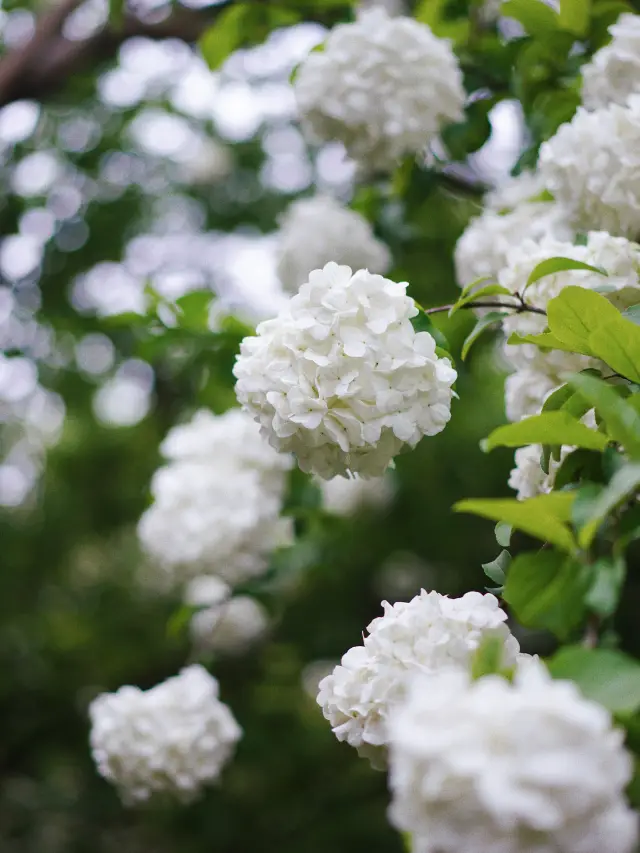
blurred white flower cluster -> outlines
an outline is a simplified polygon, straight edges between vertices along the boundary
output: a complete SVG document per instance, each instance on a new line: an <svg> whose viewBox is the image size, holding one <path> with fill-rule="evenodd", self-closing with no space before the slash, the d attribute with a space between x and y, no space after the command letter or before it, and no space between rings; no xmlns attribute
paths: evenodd
<svg viewBox="0 0 640 853"><path fill-rule="evenodd" d="M355 22L334 27L329 34L323 50L312 52L300 66L294 82L294 88L303 129L312 141L339 140L364 170L391 169L403 155L422 152L446 123L462 120L465 97L459 65L448 41L436 37L426 25L407 17L390 17L382 7L363 10Z"/></svg>
<svg viewBox="0 0 640 853"><path fill-rule="evenodd" d="M191 665L177 675L146 691L132 686L123 686L117 692L102 694L93 701L89 710L92 725L90 739L94 759L101 775L117 787L124 801L131 804L148 799L152 794L166 792L187 800L195 797L203 786L216 781L242 733L231 711L218 697L218 682L200 665Z"/></svg>
<svg viewBox="0 0 640 853"><path fill-rule="evenodd" d="M516 449L514 456L515 465L510 474L508 484L517 494L518 499L525 500L551 491L555 481L555 476L562 461L569 451L569 448L563 447L560 461L554 458L549 460L547 473L541 466L542 445L530 445Z"/></svg>
<svg viewBox="0 0 640 853"><path fill-rule="evenodd" d="M458 284L462 287L481 277L495 277L505 267L509 253L524 239L539 240L548 236L560 240L572 241L573 233L567 222L565 212L552 201L540 200L545 188L539 175L525 171L518 176L510 179L503 186L485 195L483 212L471 220L456 245L454 257Z"/></svg>
<svg viewBox="0 0 640 853"><path fill-rule="evenodd" d="M590 62L583 65L581 69L583 78L582 95L583 104L588 109L596 109L605 108L613 103L624 105L630 95L640 93L640 16L633 14L623 14L608 28L612 38L611 42L595 53Z"/></svg>
<svg viewBox="0 0 640 853"><path fill-rule="evenodd" d="M340 477L335 477L330 480L316 479L322 493L322 505L325 510L333 515L348 517L365 508L376 509L384 509L392 502L395 491L395 485L392 473L388 471L383 477L367 479L355 476L350 478Z"/></svg>
<svg viewBox="0 0 640 853"><path fill-rule="evenodd" d="M262 437L250 416L240 410L230 410L219 417L203 410L196 413L189 423L172 428L161 446L161 452L168 462L154 474L150 488L154 501L139 521L138 534L143 548L158 569L159 585L174 586L201 574L215 574L232 585L265 571L270 551L291 540L291 521L280 515L287 482L286 474L293 464L290 456L276 453Z"/></svg>
<svg viewBox="0 0 640 853"><path fill-rule="evenodd" d="M398 828L412 835L412 849L417 853L599 853L631 853L637 841L637 817L625 801L624 790L632 775L632 760L623 747L623 732L612 728L611 716L604 708L583 698L571 682L552 681L542 664L532 660L516 672L513 683L493 674L472 682L465 670L445 671L415 679L405 703L392 714L389 728L390 756L391 820Z"/></svg>
<svg viewBox="0 0 640 853"><path fill-rule="evenodd" d="M285 290L294 293L308 280L309 273L332 261L358 269L368 269L371 273L385 274L389 268L391 260L388 248L375 237L368 221L358 213L345 207L330 196L316 196L297 200L290 205L280 223L278 258L278 274Z"/></svg>
<svg viewBox="0 0 640 853"><path fill-rule="evenodd" d="M263 637L268 628L269 623L267 611L256 599L246 595L232 596L232 590L225 582L214 576L201 576L193 579L187 586L185 593L185 604L197 608L191 619L190 626L191 637L198 651L211 652L228 655L241 654Z"/></svg>
<svg viewBox="0 0 640 853"><path fill-rule="evenodd" d="M457 375L448 359L437 356L434 338L427 332L415 332L410 320L419 312L406 292L407 283L397 283L362 270L352 274L351 268L331 263L313 273L275 319L259 324L256 337L245 338L235 368L237 400L261 423L263 433L278 451L295 453L301 469L327 479L352 472L367 477L381 476L404 446L414 447L424 435L437 435L450 420L451 387Z"/></svg>
<svg viewBox="0 0 640 853"><path fill-rule="evenodd" d="M362 645L351 648L342 658L340 665L320 683L317 700L338 739L347 742L377 765L384 764L388 739L388 720L392 710L404 697L407 680L415 674L468 667L472 656L483 640L489 637L499 638L504 644L503 665L512 666L518 658L519 646L506 625L506 615L493 595L471 592L457 599L423 591L409 602L383 603L384 615L372 621Z"/></svg>
<svg viewBox="0 0 640 853"><path fill-rule="evenodd" d="M561 125L556 134L541 146L538 167L546 187L566 210L571 225L578 230L600 229L616 236L636 237L640 231L640 95L631 95L624 106L613 103L592 112L580 107L571 121Z"/></svg>

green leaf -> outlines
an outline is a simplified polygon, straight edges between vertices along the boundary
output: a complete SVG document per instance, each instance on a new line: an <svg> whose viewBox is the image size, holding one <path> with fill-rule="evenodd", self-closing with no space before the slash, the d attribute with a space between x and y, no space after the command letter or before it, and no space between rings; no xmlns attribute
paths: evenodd
<svg viewBox="0 0 640 853"><path fill-rule="evenodd" d="M451 308L448 313L449 318L455 314L455 313L466 305L488 296L499 295L507 295L513 297L513 293L507 288L497 284L490 284L479 288L479 290L468 293L460 298Z"/></svg>
<svg viewBox="0 0 640 853"><path fill-rule="evenodd" d="M595 562L593 568L595 577L586 599L589 609L603 618L607 618L613 615L617 609L622 588L626 575L626 566L624 558L620 557L603 557Z"/></svg>
<svg viewBox="0 0 640 853"><path fill-rule="evenodd" d="M584 619L586 612L585 600L591 581L591 571L575 559L555 550L524 553L515 558L510 565L502 598L511 606L517 619L526 627L548 629L561 638L566 638Z"/></svg>
<svg viewBox="0 0 640 853"><path fill-rule="evenodd" d="M465 339L461 351L461 359L465 360L473 344L476 342L483 332L493 325L502 321L504 317L508 316L509 312L499 311L491 311L479 318L476 323L473 329Z"/></svg>
<svg viewBox="0 0 640 853"><path fill-rule="evenodd" d="M619 651L608 649L588 649L581 646L569 646L559 650L546 664L555 679L568 679L574 681L586 698L596 701L613 713L633 713L640 708L640 665L635 660Z"/></svg>
<svg viewBox="0 0 640 853"><path fill-rule="evenodd" d="M517 447L534 444L561 445L570 445L595 450L602 450L609 444L606 436L586 426L564 410L543 413L525 418L521 421L501 426L494 430L486 440L485 449L489 451L497 447Z"/></svg>
<svg viewBox="0 0 640 853"><path fill-rule="evenodd" d="M606 271L601 268L597 267L569 258L559 256L546 259L538 263L534 268L530 274L524 289L538 281L544 277L563 271L576 270L585 270L597 273L604 276L608 275Z"/></svg>
<svg viewBox="0 0 640 853"><path fill-rule="evenodd" d="M508 548L510 544L512 533L512 529L510 525L498 522L495 527L495 537L498 544L503 548Z"/></svg>
<svg viewBox="0 0 640 853"><path fill-rule="evenodd" d="M209 309L214 297L213 292L206 290L189 292L175 301L178 309L178 323L181 328L190 329L198 331L206 331L209 327L208 323L209 319Z"/></svg>
<svg viewBox="0 0 640 853"><path fill-rule="evenodd" d="M504 642L500 637L492 636L485 636L473 655L471 661L471 678L475 680L487 675L502 674L503 670L504 651Z"/></svg>
<svg viewBox="0 0 640 853"><path fill-rule="evenodd" d="M468 284L464 287L461 293L460 299L463 299L471 293L475 289L486 282L495 282L495 277L491 276L482 276Z"/></svg>
<svg viewBox="0 0 640 853"><path fill-rule="evenodd" d="M218 16L213 25L206 30L199 40L199 47L208 66L211 70L218 70L230 54L244 44L255 8L249 2L240 2L232 5L223 10Z"/></svg>
<svg viewBox="0 0 640 853"><path fill-rule="evenodd" d="M528 34L538 38L543 38L556 31L559 27L559 18L557 13L545 4L528 0L508 0L502 4L500 11L503 16L514 18L520 22Z"/></svg>
<svg viewBox="0 0 640 853"><path fill-rule="evenodd" d="M110 28L117 32L121 31L123 25L124 17L125 0L108 0L108 16Z"/></svg>
<svg viewBox="0 0 640 853"><path fill-rule="evenodd" d="M636 383L640 383L640 328L634 323L617 314L616 318L606 322L602 319L598 328L593 331L589 338L589 343L594 355L601 359L615 371L622 376Z"/></svg>
<svg viewBox="0 0 640 853"><path fill-rule="evenodd" d="M589 29L590 15L590 8L591 4L590 0L560 0L559 21L561 28L569 31L581 37L586 35Z"/></svg>
<svg viewBox="0 0 640 853"><path fill-rule="evenodd" d="M486 576L495 583L501 586L505 583L506 571L511 560L511 556L507 550L502 550L500 554L492 561L486 564L481 564Z"/></svg>
<svg viewBox="0 0 640 853"><path fill-rule="evenodd" d="M640 325L640 304L638 305L634 305L625 310L622 315L625 318L629 320L637 325Z"/></svg>
<svg viewBox="0 0 640 853"><path fill-rule="evenodd" d="M440 329L434 324L429 315L426 314L423 309L420 309L418 314L410 320L416 332L428 331L434 339L437 346L449 353L450 348L446 337ZM421 307L416 304L416 307Z"/></svg>
<svg viewBox="0 0 640 853"><path fill-rule="evenodd" d="M547 310L549 329L553 336L578 352L588 355L594 354L590 345L590 335L604 320L620 318L619 312L603 296L581 287L569 286L562 290L560 294L549 302Z"/></svg>
<svg viewBox="0 0 640 853"><path fill-rule="evenodd" d="M537 335L521 335L517 333L512 333L507 342L509 345L534 344L543 349L556 349L568 352L575 352L573 347L560 341L558 338L548 332Z"/></svg>
<svg viewBox="0 0 640 853"><path fill-rule="evenodd" d="M464 161L469 155L483 146L491 134L491 125L489 119L489 112L501 98L497 96L485 98L479 98L471 102L465 109L465 120L447 125L442 132L441 136L451 160L458 161Z"/></svg>
<svg viewBox="0 0 640 853"><path fill-rule="evenodd" d="M507 524L545 542L549 542L564 551L572 553L577 550L577 545L570 529L567 524L575 495L568 492L554 492L524 501L506 498L468 499L456 503L453 508L455 512L466 512Z"/></svg>
<svg viewBox="0 0 640 853"><path fill-rule="evenodd" d="M590 403L605 422L608 435L623 446L632 457L640 459L640 414L627 402L620 395L615 388L599 378L585 373L568 376L568 383L579 392L582 397Z"/></svg>
<svg viewBox="0 0 640 853"><path fill-rule="evenodd" d="M568 454L564 459L556 472L554 480L554 488L558 490L584 480L596 482L602 482L603 478L602 469L602 454L597 451L578 449Z"/></svg>
<svg viewBox="0 0 640 853"><path fill-rule="evenodd" d="M588 548L591 544L599 527L610 513L621 503L626 499L634 496L640 485L640 464L626 464L616 472L607 486L602 490L597 498L593 503L591 509L578 534L578 541L582 548Z"/></svg>

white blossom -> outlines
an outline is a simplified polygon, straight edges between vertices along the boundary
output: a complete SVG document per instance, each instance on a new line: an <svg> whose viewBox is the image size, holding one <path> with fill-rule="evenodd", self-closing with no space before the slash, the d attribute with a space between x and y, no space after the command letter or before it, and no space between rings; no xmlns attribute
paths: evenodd
<svg viewBox="0 0 640 853"><path fill-rule="evenodd" d="M448 41L436 37L427 25L407 17L390 17L382 7L362 11L356 22L337 25L330 32L323 50L312 52L300 66L294 82L294 89L304 131L313 142L340 140L350 155L368 169L390 169L404 155L423 151L445 124L462 120L465 97L459 65Z"/></svg>
<svg viewBox="0 0 640 853"><path fill-rule="evenodd" d="M231 587L219 578L212 575L201 575L193 578L186 586L184 598L185 604L192 607L211 607L220 604L228 599L231 595Z"/></svg>
<svg viewBox="0 0 640 853"><path fill-rule="evenodd" d="M259 324L256 337L244 338L235 368L237 398L260 423L274 449L296 454L301 469L326 479L351 472L367 477L381 476L404 446L415 447L422 436L438 434L450 420L451 387L457 376L448 359L437 356L434 338L427 332L416 333L409 319L419 313L413 300L406 295L406 283L396 283L362 269L353 275L350 268L332 263L314 272L276 318Z"/></svg>
<svg viewBox="0 0 640 853"><path fill-rule="evenodd" d="M570 284L591 289L607 289L607 297L617 307L621 308L640 301L640 246L623 238L613 237L604 232L588 232L585 245L574 245L548 236L539 241L526 240L507 254L506 264L498 276L499 283L513 292L525 293L527 303L540 309L546 309L548 302ZM516 368L546 372L578 371L597 363L585 356L554 350L544 352L532 344L507 347L506 355ZM605 269L607 276L586 270L565 270L545 277L527 287L528 277L539 262L557 256L566 257ZM544 315L526 312L505 317L503 328L507 335L516 332L523 335L542 333L548 324Z"/></svg>
<svg viewBox="0 0 640 853"><path fill-rule="evenodd" d="M269 555L275 548L290 543L292 534L292 519L280 516L287 483L286 474L292 463L291 458L275 452L261 436L258 427L246 413L234 410L217 417L207 412L198 412L189 424L174 427L160 449L169 461L155 473L150 487L154 502L143 515L138 526L138 535L144 550L156 565L158 584L171 586L201 575L214 574L224 581L233 584L262 573L267 567Z"/></svg>
<svg viewBox="0 0 640 853"><path fill-rule="evenodd" d="M505 381L505 410L508 420L515 422L525 417L539 413L545 400L562 382L558 376L552 373L527 369L520 369L509 375ZM513 346L510 351L516 350Z"/></svg>
<svg viewBox="0 0 640 853"><path fill-rule="evenodd" d="M328 512L337 516L349 517L364 507L381 509L389 505L393 499L395 487L392 475L388 471L383 477L366 479L355 476L351 478L335 477L330 480L317 479L322 495L322 506Z"/></svg>
<svg viewBox="0 0 640 853"><path fill-rule="evenodd" d="M390 786L392 794L390 817L396 827L414 836L413 850L429 853L632 853L637 839L637 818L625 802L624 789L632 774L633 762L623 746L623 732L612 728L611 716L604 708L584 698L573 683L551 680L542 664L531 661L518 671L513 684L494 674L472 682L465 671L447 671L417 678L411 687L407 701L394 712L390 724Z"/></svg>
<svg viewBox="0 0 640 853"><path fill-rule="evenodd" d="M538 167L547 187L558 203L566 207L570 223L578 230L599 229L617 235L636 237L640 232L640 95L632 95L625 106L615 104L590 112L580 107L571 121L560 126L555 135L541 146Z"/></svg>
<svg viewBox="0 0 640 853"><path fill-rule="evenodd" d="M367 269L371 272L382 274L389 269L391 260L388 248L375 237L368 221L355 211L345 207L329 196L317 196L298 200L291 204L282 219L279 240L278 273L284 289L294 294L307 279L311 271L322 267L332 260L356 269Z"/></svg>
<svg viewBox="0 0 640 853"><path fill-rule="evenodd" d="M515 452L515 468L511 471L508 484L517 494L518 500L525 500L538 495L550 492L553 488L557 471L562 461L569 451L569 448L562 448L560 461L554 458L549 460L548 473L543 470L541 463L542 445L530 445L518 448Z"/></svg>
<svg viewBox="0 0 640 853"><path fill-rule="evenodd" d="M590 61L582 66L581 70L583 78L582 95L583 105L589 109L597 109L606 107L613 103L624 105L630 95L640 93L640 16L633 14L622 14L609 29L612 39L610 43L596 52Z"/></svg>
<svg viewBox="0 0 640 853"><path fill-rule="evenodd" d="M351 648L342 658L340 665L320 683L317 700L338 739L348 743L377 764L384 760L389 714L394 705L404 698L406 679L418 672L436 672L444 669L468 667L473 654L483 639L492 635L504 641L504 665L514 664L520 647L505 624L506 617L494 595L471 592L457 599L423 591L409 602L383 603L384 615L372 621L362 645Z"/></svg>
<svg viewBox="0 0 640 853"><path fill-rule="evenodd" d="M484 200L484 210L479 216L472 218L457 243L454 257L458 284L462 287L481 277L495 277L506 264L509 251L526 239L539 240L548 236L561 240L572 241L574 234L566 220L566 214L560 206L552 202L539 199L545 188L540 176L531 172L523 172L487 194Z"/></svg>
<svg viewBox="0 0 640 853"><path fill-rule="evenodd" d="M132 686L124 686L114 693L101 694L91 704L89 711L92 725L90 738L93 756L100 774L118 788L124 801L130 803L147 800L154 793L167 792L188 800L198 793L202 786L216 781L241 735L241 731L230 710L218 697L218 682L200 665L192 665L182 670L179 674L146 691Z"/></svg>
<svg viewBox="0 0 640 853"><path fill-rule="evenodd" d="M192 617L190 625L191 637L200 648L210 651L226 654L239 654L263 637L268 628L269 622L267 611L257 600L250 596L238 595L218 604L197 611Z"/></svg>

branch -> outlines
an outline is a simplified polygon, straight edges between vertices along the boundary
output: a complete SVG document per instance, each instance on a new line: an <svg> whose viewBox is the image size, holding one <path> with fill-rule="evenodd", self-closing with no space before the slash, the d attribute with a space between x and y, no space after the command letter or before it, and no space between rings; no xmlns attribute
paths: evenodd
<svg viewBox="0 0 640 853"><path fill-rule="evenodd" d="M528 312L546 316L546 310L529 305L525 303L514 305L502 302L480 301L473 301L460 306L459 309L488 308L494 308L509 309L513 310L516 314ZM441 306L437 306L429 308L419 308L427 315L441 313L453 309L454 303Z"/></svg>

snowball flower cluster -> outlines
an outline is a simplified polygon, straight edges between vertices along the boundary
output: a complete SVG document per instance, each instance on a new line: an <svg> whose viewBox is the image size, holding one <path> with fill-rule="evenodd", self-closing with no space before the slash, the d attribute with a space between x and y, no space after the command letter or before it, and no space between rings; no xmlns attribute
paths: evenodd
<svg viewBox="0 0 640 853"><path fill-rule="evenodd" d="M238 595L225 601L198 611L191 617L190 632L193 641L200 649L225 654L240 654L263 637L268 628L269 622L267 611L258 601L250 596Z"/></svg>
<svg viewBox="0 0 640 853"><path fill-rule="evenodd" d="M583 78L582 99L585 107L589 109L600 109L613 103L624 105L630 95L640 93L640 16L633 14L624 14L608 29L612 37L611 42L595 53L590 62L582 66L581 70Z"/></svg>
<svg viewBox="0 0 640 853"><path fill-rule="evenodd" d="M393 498L395 490L392 474L388 471L383 477L367 479L359 477L346 478L342 477L335 477L330 480L317 480L322 494L322 505L325 510L333 515L349 517L365 507L381 509L389 505Z"/></svg>
<svg viewBox="0 0 640 853"><path fill-rule="evenodd" d="M513 373L506 377L504 389L505 397L505 412L509 421L516 422L525 417L539 413L544 402L551 392L561 385L562 381L558 372L552 370L545 364L539 369L518 369ZM516 347L507 347L508 353L513 353Z"/></svg>
<svg viewBox="0 0 640 853"><path fill-rule="evenodd" d="M311 271L322 267L331 260L358 269L367 269L371 272L383 274L389 269L391 258L387 247L375 238L371 226L365 218L328 196L316 196L291 203L282 220L279 241L278 275L285 290L296 293L301 284L306 282Z"/></svg>
<svg viewBox="0 0 640 853"><path fill-rule="evenodd" d="M407 17L390 17L382 7L363 10L355 22L336 26L330 32L323 50L312 52L300 66L293 86L304 130L313 142L340 140L351 156L369 170L392 168L403 155L422 152L445 124L462 120L465 97L459 65L448 41L436 38L427 25Z"/></svg>
<svg viewBox="0 0 640 853"><path fill-rule="evenodd" d="M412 686L407 701L393 714L390 724L390 786L392 793L391 820L399 829L413 834L413 850L422 853L600 853L632 853L638 836L636 817L625 801L624 789L632 774L632 760L623 747L623 733L613 728L609 712L583 697L571 682L552 681L541 663L531 662L517 673L513 684L494 674L472 682L465 671L448 671L418 678Z"/></svg>
<svg viewBox="0 0 640 853"><path fill-rule="evenodd" d="M280 515L286 488L286 473L293 463L290 457L276 453L262 437L257 426L248 415L240 410L233 410L217 417L206 411L199 411L189 423L172 429L160 449L168 462L155 473L150 487L154 502L143 515L138 526L138 535L143 548L157 567L159 584L170 586L184 582L195 576L211 573L232 584L260 574L267 567L268 557L272 550L291 541L291 520Z"/></svg>
<svg viewBox="0 0 640 853"><path fill-rule="evenodd" d="M541 145L538 167L545 184L556 200L567 209L569 220L577 230L601 229L615 235L637 237L640 233L640 95L632 95L625 106L613 104L591 112L580 107L571 121L562 125L553 137Z"/></svg>
<svg viewBox="0 0 640 853"><path fill-rule="evenodd" d="M389 715L394 706L404 698L407 679L418 672L433 672L453 668L467 669L473 654L486 637L497 637L504 642L504 665L509 666L516 662L520 647L505 624L506 617L494 595L470 592L457 599L423 591L409 602L383 603L384 615L372 621L362 645L351 648L333 672L320 683L317 700L338 739L345 741L378 764L384 760Z"/></svg>
<svg viewBox="0 0 640 853"><path fill-rule="evenodd" d="M545 188L540 177L532 172L524 172L519 176L512 178L485 197L485 207L481 215L473 218L457 242L454 257L458 284L462 287L481 277L495 277L506 264L509 252L525 239L539 240L547 236L569 241L573 240L573 232L567 223L564 211L556 204L550 201L539 200Z"/></svg>
<svg viewBox="0 0 640 853"><path fill-rule="evenodd" d="M154 793L167 792L187 800L195 796L203 785L216 781L242 733L230 710L218 697L218 682L200 665L191 665L173 677L147 691L131 686L121 687L117 692L99 695L91 704L89 711L92 726L90 738L93 755L100 774L118 788L125 802L132 803L146 800Z"/></svg>
<svg viewBox="0 0 640 853"><path fill-rule="evenodd" d="M542 445L531 445L519 448L515 452L515 468L511 471L508 484L517 494L518 500L525 500L538 495L550 492L553 488L556 473L563 459L569 452L569 448L563 448L560 460L550 458L548 474L544 471L541 464Z"/></svg>
<svg viewBox="0 0 640 853"><path fill-rule="evenodd" d="M244 339L235 368L237 399L260 423L274 449L295 454L301 469L327 479L352 472L367 477L380 477L405 445L413 448L424 435L437 435L450 420L451 387L457 376L448 359L437 356L434 338L427 332L415 332L410 321L419 311L406 292L407 283L396 283L362 269L353 275L351 268L331 263L314 272L276 318L259 324L256 336Z"/></svg>

